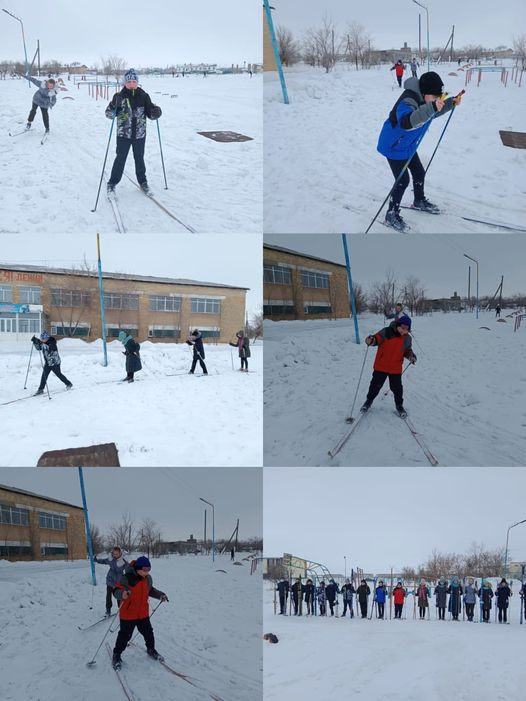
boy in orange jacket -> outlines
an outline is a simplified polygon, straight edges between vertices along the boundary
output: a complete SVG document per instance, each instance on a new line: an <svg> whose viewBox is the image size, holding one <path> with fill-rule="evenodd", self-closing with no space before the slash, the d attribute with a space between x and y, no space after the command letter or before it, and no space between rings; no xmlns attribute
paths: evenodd
<svg viewBox="0 0 526 701"><path fill-rule="evenodd" d="M416 356L412 350L412 342L410 334L411 320L405 313L389 326L372 335L366 336L365 343L369 346L378 346L373 368L373 374L366 400L360 410L363 413L367 412L388 377L390 388L394 395L396 409L403 419L407 414L403 406L403 390L401 378L403 361L406 357L413 365L416 361Z"/></svg>

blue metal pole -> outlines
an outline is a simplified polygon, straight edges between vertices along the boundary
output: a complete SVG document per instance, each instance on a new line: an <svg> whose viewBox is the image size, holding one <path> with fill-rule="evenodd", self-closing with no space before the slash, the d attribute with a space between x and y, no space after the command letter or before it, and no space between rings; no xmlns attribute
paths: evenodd
<svg viewBox="0 0 526 701"><path fill-rule="evenodd" d="M271 13L271 9L268 0L264 0L264 6L270 35L274 54L281 85L284 103L289 105L289 99L286 85L277 41Z"/></svg>
<svg viewBox="0 0 526 701"><path fill-rule="evenodd" d="M95 572L93 548L91 537L86 497L83 476L82 467L79 467L78 469L84 511L86 535L91 568L92 580L93 586L97 585Z"/></svg>
<svg viewBox="0 0 526 701"><path fill-rule="evenodd" d="M99 292L100 298L101 320L104 360L104 367L107 367L108 363L107 356L106 328L105 319L105 315L104 298L102 274L100 250L100 246L99 233L97 233L97 241L98 263Z"/></svg>
<svg viewBox="0 0 526 701"><path fill-rule="evenodd" d="M342 234L342 239L344 251L347 270L348 284L348 288L354 322L356 343L360 344L359 330L358 325L355 297L353 287L351 270L347 242L346 234Z"/></svg>

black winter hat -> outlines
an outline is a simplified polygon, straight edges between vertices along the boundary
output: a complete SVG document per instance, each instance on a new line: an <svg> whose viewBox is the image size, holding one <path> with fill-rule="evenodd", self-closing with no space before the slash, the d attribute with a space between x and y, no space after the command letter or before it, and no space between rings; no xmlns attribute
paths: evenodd
<svg viewBox="0 0 526 701"><path fill-rule="evenodd" d="M423 73L419 79L419 86L421 94L437 95L441 95L443 91L443 82L439 75L433 71Z"/></svg>

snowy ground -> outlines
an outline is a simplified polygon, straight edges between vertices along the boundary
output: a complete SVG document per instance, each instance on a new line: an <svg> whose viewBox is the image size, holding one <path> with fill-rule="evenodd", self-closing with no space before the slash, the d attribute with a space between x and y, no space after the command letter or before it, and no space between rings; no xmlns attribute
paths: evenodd
<svg viewBox="0 0 526 701"><path fill-rule="evenodd" d="M264 632L274 632L280 640L277 645L264 645L264 701L288 701L293 696L304 701L337 698L382 701L440 701L453 697L461 701L505 701L523 696L526 680L522 656L526 626L519 626L520 599L517 595L511 598L511 625L495 625L492 610L491 625L465 622L436 621L433 606L430 621L412 620L412 596L405 620L364 620L353 618L274 616L272 587L265 584ZM518 593L520 582L514 582L514 593Z"/></svg>
<svg viewBox="0 0 526 701"><path fill-rule="evenodd" d="M162 605L152 618L157 650L165 656L166 662L195 681L196 687L175 676L145 656L142 636L137 637L138 647L129 648L123 655L123 675L133 692L135 700L164 701L199 701L211 699L210 693L226 701L244 701L261 696L261 582L259 574L250 576L250 565L241 553L236 558L243 565L235 566L225 555L212 564L211 558L196 556L152 560L153 585L167 593L170 602ZM69 701L73 698L80 701L124 698L104 645L98 654L95 667L87 667L108 627L106 621L87 631L78 631L104 615L106 566L96 565L98 587L92 588L89 565L86 561L12 563L0 561L0 597L2 616L0 635L0 652L2 656L2 697L4 701ZM110 634L107 639L113 648L117 632ZM159 602L151 598L151 611Z"/></svg>
<svg viewBox="0 0 526 701"><path fill-rule="evenodd" d="M229 346L206 344L206 361L210 376L202 376L198 365L195 375L187 375L193 357L185 344L140 343L143 367L133 384L119 382L125 375L122 345L117 340L108 345L108 367L103 367L102 341L87 344L77 339L63 339L59 344L63 372L74 385L74 389L67 393L62 383L52 374L49 379L51 403L46 395L0 406L2 429L2 466L34 466L43 451L111 442L116 442L122 466L256 466L262 464L262 344L251 345L250 373L240 373L236 351L231 355ZM22 352L1 354L0 372L1 402L30 395L37 389L41 374L38 357L33 356L27 387L23 390L28 361L28 348ZM167 373L182 373L170 378Z"/></svg>
<svg viewBox="0 0 526 701"><path fill-rule="evenodd" d="M385 159L376 150L380 130L400 92L389 66L361 71L340 63L328 76L323 69L299 66L284 70L291 104L284 105L277 73L265 73L264 100L265 137L265 196L264 212L266 233L363 233L393 184L392 174ZM524 229L526 217L524 174L526 163L526 152L501 145L499 130L525 131L523 116L526 105L526 83L520 88L509 79L506 89L500 82L500 73L485 73L477 89L475 74L460 105L453 116L426 178L426 196L447 212L439 217L416 212L401 212L415 233L498 232L502 229L466 221L455 215L508 224ZM438 70L450 95L456 95L464 86L465 72L458 71L456 64L440 64ZM424 166L428 163L448 116L431 125L418 151ZM404 194L403 204L412 204L412 186ZM383 225L375 222L370 232L387 233ZM385 208L379 217L383 221Z"/></svg>
<svg viewBox="0 0 526 701"><path fill-rule="evenodd" d="M159 122L169 190L165 191L156 123L148 121L145 159L149 183L156 196L182 221L202 233L256 233L262 231L262 100L262 77L243 74L197 78L145 77L139 82L164 112ZM117 230L111 209L103 191L96 213L90 212L94 206L111 124L103 114L109 100L96 100L88 95L86 86L77 87L65 77L68 90L59 94L56 106L50 113L51 135L44 145L39 144L44 129L39 109L32 132L10 139L8 131L17 132L24 128L36 87L21 80L0 80L0 110L2 163L0 167L0 207L3 213L0 232L72 233ZM152 202L124 177L117 189L124 224L130 233L165 233L186 231ZM197 134L197 131L237 131L254 139L241 143L219 143ZM114 158L116 137L113 133L106 169L108 178ZM125 171L135 180L133 159L130 153Z"/></svg>
<svg viewBox="0 0 526 701"><path fill-rule="evenodd" d="M387 383L349 441L334 459L326 454L350 427L343 419L349 415L366 350L363 337L385 326L382 318L364 314L359 320L361 345L355 345L352 320L265 321L265 409L264 464L274 466L338 465L345 466L430 466L416 441L395 413L392 395L386 397ZM405 406L412 420L441 466L524 466L526 459L526 408L524 397L526 385L525 336L521 329L514 334L512 319L496 322L493 312L481 313L478 320L470 313L440 313L413 319L414 347L418 360L403 376ZM368 353L353 415L358 416L369 386L375 352L374 347Z"/></svg>

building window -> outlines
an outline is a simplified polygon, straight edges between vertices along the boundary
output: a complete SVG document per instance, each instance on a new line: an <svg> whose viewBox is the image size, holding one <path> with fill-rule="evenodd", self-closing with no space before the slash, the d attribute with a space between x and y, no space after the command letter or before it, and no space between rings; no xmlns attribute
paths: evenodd
<svg viewBox="0 0 526 701"><path fill-rule="evenodd" d="M32 554L30 546L25 546L5 545L0 542L0 557L5 557L21 555L26 555L30 556Z"/></svg>
<svg viewBox="0 0 526 701"><path fill-rule="evenodd" d="M192 313L199 313L220 314L221 308L221 304L220 300L208 298L191 298L191 309Z"/></svg>
<svg viewBox="0 0 526 701"><path fill-rule="evenodd" d="M301 278L303 287L329 289L329 274L310 272L312 271L301 271Z"/></svg>
<svg viewBox="0 0 526 701"><path fill-rule="evenodd" d="M66 530L66 518L63 516L61 516L44 512L39 512L39 524L41 528L51 529L56 530Z"/></svg>
<svg viewBox="0 0 526 701"><path fill-rule="evenodd" d="M108 309L138 310L139 306L139 294L104 293L104 302L106 310Z"/></svg>
<svg viewBox="0 0 526 701"><path fill-rule="evenodd" d="M21 304L41 304L41 287L19 287L19 300Z"/></svg>
<svg viewBox="0 0 526 701"><path fill-rule="evenodd" d="M51 331L52 335L70 337L86 337L90 335L90 326L87 324L80 324L73 326L66 326L58 322L52 322L51 327Z"/></svg>
<svg viewBox="0 0 526 701"><path fill-rule="evenodd" d="M331 304L327 302L304 302L304 314L331 314L332 310Z"/></svg>
<svg viewBox="0 0 526 701"><path fill-rule="evenodd" d="M19 317L19 325L18 323L20 333L25 333L40 334L40 320L38 317L34 318L29 317L25 315L23 317Z"/></svg>
<svg viewBox="0 0 526 701"><path fill-rule="evenodd" d="M201 335L203 339L210 338L219 338L220 336L220 329L199 329L201 333Z"/></svg>
<svg viewBox="0 0 526 701"><path fill-rule="evenodd" d="M106 326L106 336L109 338L118 338L120 331L124 332L128 335L135 337L138 335L138 326L125 326L121 327L117 326Z"/></svg>
<svg viewBox="0 0 526 701"><path fill-rule="evenodd" d="M0 285L0 302L5 303L12 303L12 286L4 285Z"/></svg>
<svg viewBox="0 0 526 701"><path fill-rule="evenodd" d="M71 308L76 307L90 307L90 293L88 292L77 290L72 290L57 288L51 289L52 301L52 306L59 307L67 307Z"/></svg>
<svg viewBox="0 0 526 701"><path fill-rule="evenodd" d="M291 269L276 265L266 264L264 266L264 282L274 284L291 285Z"/></svg>
<svg viewBox="0 0 526 701"><path fill-rule="evenodd" d="M160 326L149 326L148 333L148 337L159 338L180 338L180 329L174 326Z"/></svg>
<svg viewBox="0 0 526 701"><path fill-rule="evenodd" d="M29 526L29 511L25 509L2 504L0 506L0 522L1 524Z"/></svg>
<svg viewBox="0 0 526 701"><path fill-rule="evenodd" d="M266 316L296 315L295 307L292 301L278 300L274 301L270 301L266 304L264 304L263 312L265 317Z"/></svg>
<svg viewBox="0 0 526 701"><path fill-rule="evenodd" d="M173 312L180 312L180 307L181 300L179 297L161 296L152 295L149 297L150 305L150 311Z"/></svg>
<svg viewBox="0 0 526 701"><path fill-rule="evenodd" d="M57 544L52 546L41 546L41 556L62 555L68 555L68 550L67 546Z"/></svg>

